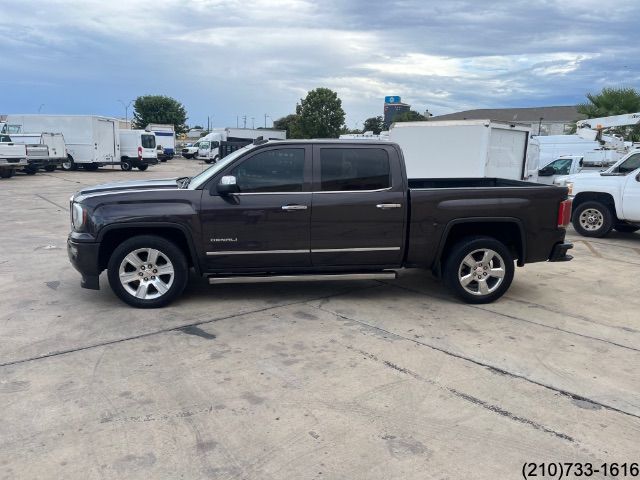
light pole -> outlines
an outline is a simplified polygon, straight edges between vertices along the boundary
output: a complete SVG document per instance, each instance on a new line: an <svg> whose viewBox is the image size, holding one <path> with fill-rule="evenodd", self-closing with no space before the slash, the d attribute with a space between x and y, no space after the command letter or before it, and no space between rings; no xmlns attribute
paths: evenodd
<svg viewBox="0 0 640 480"><path fill-rule="evenodd" d="M123 106L125 109L125 124L129 125L128 124L128 108L130 107L134 100L129 101L126 105L122 100L118 100Z"/></svg>
<svg viewBox="0 0 640 480"><path fill-rule="evenodd" d="M268 118L272 119L273 122L272 116L271 118L268 114L265 113L264 116L264 127L266 130L267 126L267 118Z"/></svg>

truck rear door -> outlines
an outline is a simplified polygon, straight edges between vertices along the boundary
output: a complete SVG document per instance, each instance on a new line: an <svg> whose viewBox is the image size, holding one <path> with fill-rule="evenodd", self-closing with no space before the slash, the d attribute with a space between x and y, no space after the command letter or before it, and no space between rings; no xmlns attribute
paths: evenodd
<svg viewBox="0 0 640 480"><path fill-rule="evenodd" d="M400 266L402 259L407 207L406 188L397 152L392 146L378 145L346 146L315 144L313 158L313 185L311 227L311 259L313 266Z"/></svg>
<svg viewBox="0 0 640 480"><path fill-rule="evenodd" d="M528 176L526 169L525 160L528 138L528 132L520 130L511 130L495 127L491 129L489 142L488 157L485 173L485 177L493 177L520 180Z"/></svg>

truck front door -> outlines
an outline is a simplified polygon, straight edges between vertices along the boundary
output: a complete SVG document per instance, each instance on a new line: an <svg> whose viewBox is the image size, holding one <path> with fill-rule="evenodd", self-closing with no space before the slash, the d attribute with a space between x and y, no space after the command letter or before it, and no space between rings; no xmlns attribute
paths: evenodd
<svg viewBox="0 0 640 480"><path fill-rule="evenodd" d="M221 176L234 176L240 192L222 197L216 193L215 187L210 191L203 192L200 214L208 269L212 271L220 270L251 271L274 268L307 267L311 265L309 236L311 205L311 146L268 147L249 154L238 163L221 172Z"/></svg>
<svg viewBox="0 0 640 480"><path fill-rule="evenodd" d="M628 221L636 223L640 223L640 169L637 169L627 176L622 198L622 205L624 217ZM640 162L640 156L638 156L639 164Z"/></svg>
<svg viewBox="0 0 640 480"><path fill-rule="evenodd" d="M358 266L399 266L402 260L407 206L406 189L397 153L393 147L384 145L350 146L327 145L317 144L314 148L314 183L311 220L311 257L313 266L348 266L352 268Z"/></svg>

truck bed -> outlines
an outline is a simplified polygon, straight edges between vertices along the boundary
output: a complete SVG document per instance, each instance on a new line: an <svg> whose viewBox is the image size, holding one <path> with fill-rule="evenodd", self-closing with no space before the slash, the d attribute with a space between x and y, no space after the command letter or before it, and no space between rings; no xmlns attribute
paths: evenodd
<svg viewBox="0 0 640 480"><path fill-rule="evenodd" d="M483 222L485 235L499 238L503 235L523 238L520 252L514 252L520 266L530 262L547 260L555 243L562 241L565 232L557 227L557 214L560 202L567 198L567 189L543 184L497 178L457 178L435 179L408 179L410 203L407 265L432 265L441 247L441 239L458 230L464 233L463 223L471 219Z"/></svg>

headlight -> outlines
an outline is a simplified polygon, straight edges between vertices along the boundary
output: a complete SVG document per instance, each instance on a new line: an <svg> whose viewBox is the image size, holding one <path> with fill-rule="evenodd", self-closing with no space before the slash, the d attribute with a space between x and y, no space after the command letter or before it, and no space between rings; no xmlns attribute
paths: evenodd
<svg viewBox="0 0 640 480"><path fill-rule="evenodd" d="M72 225L75 230L79 230L84 224L86 220L86 211L81 204L77 203L73 203L72 208Z"/></svg>
<svg viewBox="0 0 640 480"><path fill-rule="evenodd" d="M567 181L564 186L568 188L568 195L571 196L573 195L573 189L574 183L569 181Z"/></svg>

